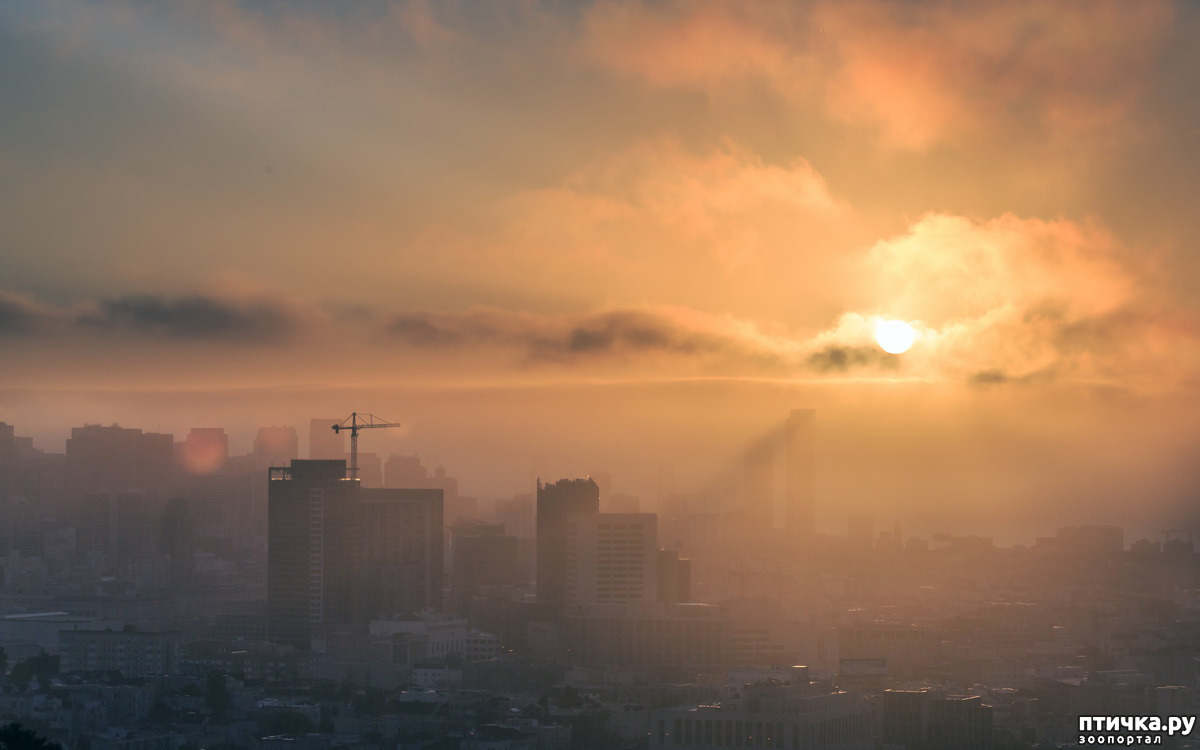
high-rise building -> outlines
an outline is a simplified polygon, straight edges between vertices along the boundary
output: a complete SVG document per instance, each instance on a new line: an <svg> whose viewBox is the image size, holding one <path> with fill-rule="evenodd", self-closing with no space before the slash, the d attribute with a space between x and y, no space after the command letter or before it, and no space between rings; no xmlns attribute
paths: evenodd
<svg viewBox="0 0 1200 750"><path fill-rule="evenodd" d="M339 419L311 419L309 431L309 460L345 460L347 453L343 431L334 431L331 427L341 423Z"/></svg>
<svg viewBox="0 0 1200 750"><path fill-rule="evenodd" d="M428 473L417 455L390 454L383 466L384 480L384 486L395 488L422 488L430 486Z"/></svg>
<svg viewBox="0 0 1200 750"><path fill-rule="evenodd" d="M168 434L146 433L139 429L129 429L116 426L86 425L74 428L66 443L67 490L71 498L77 501L88 495L99 493L117 494L140 489L153 498L164 498L173 488L175 476L174 436Z"/></svg>
<svg viewBox="0 0 1200 750"><path fill-rule="evenodd" d="M577 479L563 479L553 484L544 484L539 480L537 486L536 542L537 546L537 596L540 601L546 603L553 613L562 613L565 604L566 576L566 548L565 537L567 516L577 513L599 514L599 489L595 482L589 478Z"/></svg>
<svg viewBox="0 0 1200 750"><path fill-rule="evenodd" d="M359 451L358 456L358 477L363 487L376 488L384 487L382 461L378 453ZM421 487L410 486L406 488L416 489Z"/></svg>
<svg viewBox="0 0 1200 750"><path fill-rule="evenodd" d="M451 556L452 560L450 580L451 606L460 614L468 613L471 600L484 586L515 587L528 582L518 562L519 540L504 533L504 524L486 524L475 521L460 520L450 527Z"/></svg>
<svg viewBox="0 0 1200 750"><path fill-rule="evenodd" d="M164 585L176 591L188 590L195 583L195 547L188 502L180 497L167 501L159 525L158 550L163 557L161 576Z"/></svg>
<svg viewBox="0 0 1200 750"><path fill-rule="evenodd" d="M534 519L534 501L531 494L519 494L510 499L497 499L494 506L494 518L496 522L503 525L507 534L522 539L534 539L536 534Z"/></svg>
<svg viewBox="0 0 1200 750"><path fill-rule="evenodd" d="M796 409L791 412L788 422L786 443L787 461L786 529L790 534L810 537L815 534L816 412L812 409Z"/></svg>
<svg viewBox="0 0 1200 750"><path fill-rule="evenodd" d="M441 607L442 577L442 491L435 489L362 489L358 480L347 479L345 460L293 461L289 468L271 468L268 496L268 626L273 641L307 647L329 627L369 621L398 613Z"/></svg>
<svg viewBox="0 0 1200 750"><path fill-rule="evenodd" d="M363 622L426 609L441 609L443 585L443 494L440 489L365 489L360 489L354 512L354 622Z"/></svg>
<svg viewBox="0 0 1200 750"><path fill-rule="evenodd" d="M658 601L666 603L685 603L691 601L691 563L690 559L679 557L678 551L673 550L659 549L657 555Z"/></svg>
<svg viewBox="0 0 1200 750"><path fill-rule="evenodd" d="M86 498L77 517L77 554L81 562L93 569L112 572L123 566L148 558L154 550L156 533L152 512L146 499L140 493L122 493L118 495L98 494Z"/></svg>
<svg viewBox="0 0 1200 750"><path fill-rule="evenodd" d="M656 601L658 593L657 564L657 517L653 514L622 514L574 513L565 517L563 538L565 543L564 576L564 607L568 610L585 605Z"/></svg>
<svg viewBox="0 0 1200 750"><path fill-rule="evenodd" d="M253 448L253 454L256 464L264 467L275 466L283 466L299 457L298 438L295 428L286 426L259 427L254 439Z"/></svg>
<svg viewBox="0 0 1200 750"><path fill-rule="evenodd" d="M199 474L204 475L216 473L225 466L229 458L229 439L224 429L220 427L197 427L190 430L184 441L179 447L179 461L184 470L190 474Z"/></svg>

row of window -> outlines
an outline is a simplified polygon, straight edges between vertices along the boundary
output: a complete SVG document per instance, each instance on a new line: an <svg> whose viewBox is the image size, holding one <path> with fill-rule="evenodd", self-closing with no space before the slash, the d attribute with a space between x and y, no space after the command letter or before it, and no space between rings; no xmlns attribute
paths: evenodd
<svg viewBox="0 0 1200 750"><path fill-rule="evenodd" d="M731 719L674 718L668 733L666 719L659 719L657 723L658 745L721 747L769 748L789 748L795 750L800 748L832 746L866 737L870 732L864 715L843 715L809 723Z"/></svg>

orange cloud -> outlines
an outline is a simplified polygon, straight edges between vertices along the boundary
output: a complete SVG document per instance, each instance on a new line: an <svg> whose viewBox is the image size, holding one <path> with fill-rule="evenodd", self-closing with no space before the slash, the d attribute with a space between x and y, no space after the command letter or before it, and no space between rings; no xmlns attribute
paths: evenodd
<svg viewBox="0 0 1200 750"><path fill-rule="evenodd" d="M874 308L846 314L818 339L859 345L871 337L873 315L911 320L919 330L918 346L904 356L906 373L968 380L978 383L1026 382L1051 378L1093 381L1129 388L1175 388L1195 377L1200 358L1186 355L1200 343L1200 324L1189 316L1154 300L1152 279L1133 270L1123 259L1130 255L1112 234L1096 223L1029 219L1008 215L981 222L944 214L931 214L918 221L904 235L877 243L864 258L864 277L871 279Z"/></svg>
<svg viewBox="0 0 1200 750"><path fill-rule="evenodd" d="M1108 139L1134 109L1156 50L1169 31L1174 11L1168 2L1129 3L1113 0L1085 4L1011 3L900 3L881 0L795 4L664 3L601 3L588 12L582 46L585 60L656 87L696 88L727 100L749 81L762 82L793 107L819 106L834 120L875 132L882 146L919 150L981 134L1002 135L1021 123L1046 137Z"/></svg>
<svg viewBox="0 0 1200 750"><path fill-rule="evenodd" d="M569 279L577 288L600 293L602 299L637 302L651 300L706 309L722 309L795 321L796 299L825 301L831 286L844 277L845 263L841 254L856 231L849 208L831 194L821 176L804 160L774 165L730 142L704 153L690 153L675 140L655 139L583 168L559 187L524 192L508 204L508 230L495 252L507 258L525 258L542 278L588 263L588 277Z"/></svg>

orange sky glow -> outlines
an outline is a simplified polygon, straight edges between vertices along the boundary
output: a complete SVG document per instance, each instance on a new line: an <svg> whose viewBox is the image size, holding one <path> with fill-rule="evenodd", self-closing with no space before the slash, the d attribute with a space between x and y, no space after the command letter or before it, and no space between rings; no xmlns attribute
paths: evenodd
<svg viewBox="0 0 1200 750"><path fill-rule="evenodd" d="M1147 535L1200 520L1200 297L1200 214L1193 206L1200 182L1200 9L1186 2L996 3L884 2L615 2L143 3L117 0L89 4L17 2L0 9L0 78L7 96L0 137L0 418L47 450L60 450L72 426L101 422L184 434L192 426L225 426L234 451L247 450L256 427L368 411L406 426L364 441L364 451L420 453L446 466L467 493L487 498L528 491L530 477L612 472L614 488L653 503L668 490L717 507L737 502L741 450L799 407L818 410L818 527L842 534L847 513L865 509L918 530L987 533L1024 542L1066 523L1110 522ZM915 343L901 356L881 351L874 334L880 318L912 324Z"/></svg>

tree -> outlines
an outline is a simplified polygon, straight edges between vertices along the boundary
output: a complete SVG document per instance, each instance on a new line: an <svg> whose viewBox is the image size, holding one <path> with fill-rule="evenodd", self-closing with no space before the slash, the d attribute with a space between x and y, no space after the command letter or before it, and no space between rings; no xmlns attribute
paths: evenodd
<svg viewBox="0 0 1200 750"><path fill-rule="evenodd" d="M22 685L26 684L36 676L41 681L48 677L59 673L59 656L43 653L15 664L10 674L10 680L15 684Z"/></svg>
<svg viewBox="0 0 1200 750"><path fill-rule="evenodd" d="M13 722L0 728L0 750L63 750L62 746L36 734L32 731L24 728L19 722Z"/></svg>

